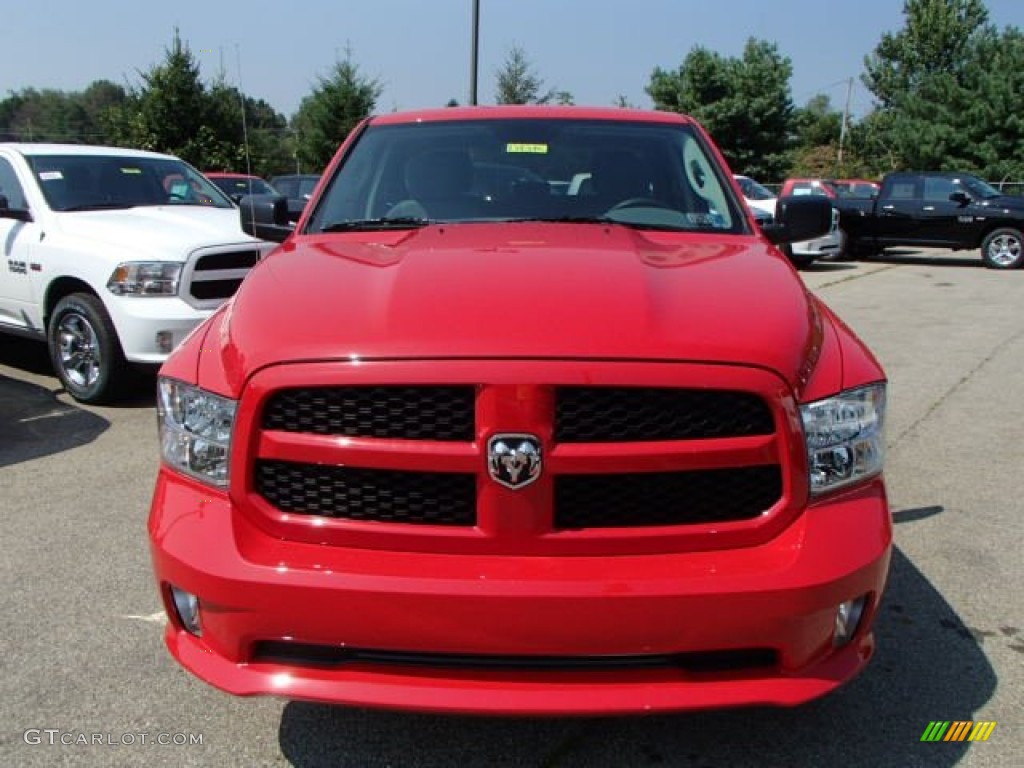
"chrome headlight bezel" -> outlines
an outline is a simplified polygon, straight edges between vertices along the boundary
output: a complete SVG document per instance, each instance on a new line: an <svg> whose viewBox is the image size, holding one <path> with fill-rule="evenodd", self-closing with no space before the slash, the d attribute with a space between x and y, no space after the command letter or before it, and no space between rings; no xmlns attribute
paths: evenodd
<svg viewBox="0 0 1024 768"><path fill-rule="evenodd" d="M219 488L227 488L230 480L229 472L232 437L238 401L217 395L190 384L168 377L158 377L158 420L162 460L171 467L206 484Z"/></svg>
<svg viewBox="0 0 1024 768"><path fill-rule="evenodd" d="M831 397L800 405L808 465L808 484L810 495L814 497L870 479L882 472L885 452L884 427L886 400L886 386L883 381L841 392Z"/></svg>
<svg viewBox="0 0 1024 768"><path fill-rule="evenodd" d="M150 261L140 261L138 262L122 262L115 267L106 284L107 289L115 295L142 298L176 296L179 290L182 270L184 265L180 262Z"/></svg>

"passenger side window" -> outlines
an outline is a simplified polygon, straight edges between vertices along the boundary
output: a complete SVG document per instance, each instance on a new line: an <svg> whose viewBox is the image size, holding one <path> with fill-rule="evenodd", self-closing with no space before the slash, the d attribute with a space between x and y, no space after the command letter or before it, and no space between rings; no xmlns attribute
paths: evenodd
<svg viewBox="0 0 1024 768"><path fill-rule="evenodd" d="M949 178L935 177L926 177L924 181L924 200L929 201L936 201L949 202L949 197L953 192L957 191L957 187L953 180Z"/></svg>
<svg viewBox="0 0 1024 768"><path fill-rule="evenodd" d="M0 194L6 197L8 201L8 207L11 209L27 209L28 205L24 193L13 168L5 158L0 158Z"/></svg>
<svg viewBox="0 0 1024 768"><path fill-rule="evenodd" d="M894 183L890 191L889 198L896 200L911 200L915 198L915 183L911 181L909 182L902 182Z"/></svg>

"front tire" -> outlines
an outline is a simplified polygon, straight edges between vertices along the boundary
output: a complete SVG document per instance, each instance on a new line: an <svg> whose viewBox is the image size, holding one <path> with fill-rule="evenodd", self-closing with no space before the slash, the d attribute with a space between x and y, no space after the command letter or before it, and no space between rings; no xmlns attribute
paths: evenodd
<svg viewBox="0 0 1024 768"><path fill-rule="evenodd" d="M79 402L94 404L109 401L120 391L127 367L117 335L106 309L97 297L86 293L75 293L62 298L55 307L49 320L47 338L51 362L58 377L69 394Z"/></svg>
<svg viewBox="0 0 1024 768"><path fill-rule="evenodd" d="M1021 244L1024 239L1020 230L1008 227L994 230L984 239L981 248L981 255L986 267L994 269L1016 269L1024 265L1024 249Z"/></svg>

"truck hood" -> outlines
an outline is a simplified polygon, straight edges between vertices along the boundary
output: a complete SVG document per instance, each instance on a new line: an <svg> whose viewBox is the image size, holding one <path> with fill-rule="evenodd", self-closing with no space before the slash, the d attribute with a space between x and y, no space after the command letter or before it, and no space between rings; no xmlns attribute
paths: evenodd
<svg viewBox="0 0 1024 768"><path fill-rule="evenodd" d="M596 358L626 360L693 361L754 365L775 371L795 388L805 379L820 350L822 334L818 307L786 260L759 238L748 236L641 232L621 226L511 223L434 226L409 232L335 235L295 237L253 270L232 303L220 336L223 369L234 388L261 367L290 361L425 358Z"/></svg>
<svg viewBox="0 0 1024 768"><path fill-rule="evenodd" d="M238 243L256 242L241 230L238 210L196 206L175 205L171 206L149 206L126 209L56 213L59 231L69 238L107 245L117 250L130 250L133 258L184 261L192 250L205 246Z"/></svg>

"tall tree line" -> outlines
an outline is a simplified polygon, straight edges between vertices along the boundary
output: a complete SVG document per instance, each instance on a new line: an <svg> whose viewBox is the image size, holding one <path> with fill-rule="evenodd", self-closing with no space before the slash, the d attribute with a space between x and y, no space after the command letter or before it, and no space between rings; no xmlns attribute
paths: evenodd
<svg viewBox="0 0 1024 768"><path fill-rule="evenodd" d="M693 114L708 128L735 171L775 182L788 175L878 176L892 169L941 169L973 171L993 181L1024 179L1024 35L1016 26L999 29L992 24L984 0L904 0L902 29L885 33L865 59L861 81L874 97L873 111L849 123L823 93L798 106L791 96L792 63L774 43L750 38L739 57L729 57L697 45L673 68L655 67L645 88L656 108ZM321 77L290 120L263 101L246 96L220 76L206 83L191 52L176 31L161 63L141 75L138 84L124 86L101 80L76 93L26 88L0 99L0 140L77 142L142 147L178 154L204 170L249 170L260 175L321 171L352 127L375 110L383 89L381 82L363 75L349 50ZM513 46L495 75L495 101L507 104L573 103L572 93L546 86L522 46ZM620 95L611 104L623 107L633 106Z"/></svg>

